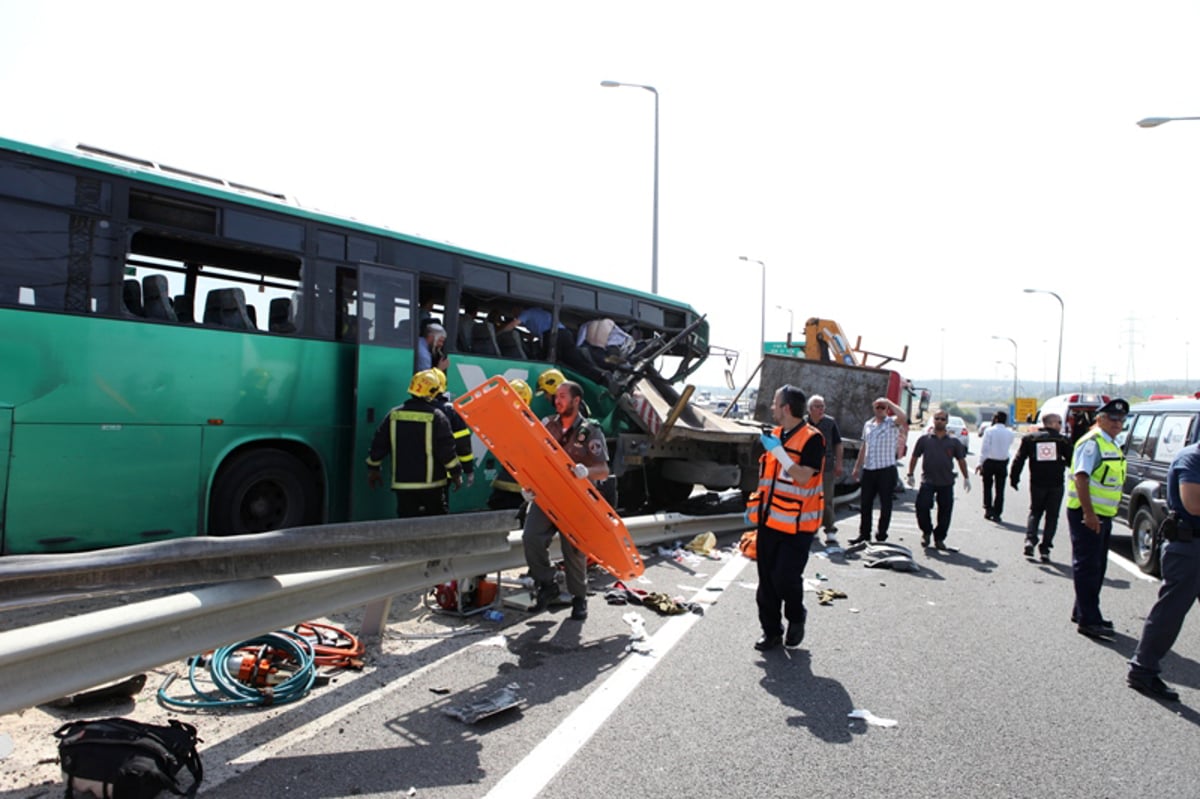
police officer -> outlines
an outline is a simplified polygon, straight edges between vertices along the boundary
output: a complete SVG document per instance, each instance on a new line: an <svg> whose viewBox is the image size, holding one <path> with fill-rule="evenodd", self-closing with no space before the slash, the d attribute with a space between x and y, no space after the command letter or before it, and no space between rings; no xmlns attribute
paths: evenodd
<svg viewBox="0 0 1200 799"><path fill-rule="evenodd" d="M446 514L448 510L445 488L450 481L456 489L461 485L462 469L458 462L450 423L445 414L434 405L433 398L438 394L440 383L437 376L429 369L418 372L412 377L408 391L411 397L400 406L391 409L374 434L367 460L369 487L373 489L383 484L381 466L384 458L391 458L391 487L396 494L397 516L403 518Z"/></svg>
<svg viewBox="0 0 1200 799"><path fill-rule="evenodd" d="M1179 700L1179 694L1162 681L1159 675L1161 661L1177 638L1187 612L1200 598L1200 444L1192 444L1179 452L1170 465L1167 476L1167 503L1170 515L1163 528L1164 539L1160 559L1162 582L1157 599L1146 619L1141 638L1130 663L1127 681L1129 686L1147 695L1173 702Z"/></svg>
<svg viewBox="0 0 1200 799"><path fill-rule="evenodd" d="M563 380L559 382L554 394L555 414L544 418L541 423L575 462L575 477L595 482L607 479L610 473L603 429L582 415L583 389L577 382ZM557 530L554 523L536 503L536 497L532 497L533 504L528 512L523 529L523 545L530 576L535 582L535 611L545 610L559 593L548 549ZM560 536L566 571L567 588L572 597L571 620L584 621L587 617L587 554L577 548L564 536Z"/></svg>
<svg viewBox="0 0 1200 799"><path fill-rule="evenodd" d="M1057 413L1047 413L1041 418L1042 426L1038 431L1023 436L1011 467L1010 482L1013 489L1018 489L1020 475L1025 463L1029 462L1030 488L1030 506L1027 524L1024 555L1031 559L1037 546L1042 563L1049 563L1053 539L1056 531L1064 491L1063 471L1071 461L1072 451L1068 441L1061 433L1062 419ZM1040 546L1038 540L1038 526L1044 514L1045 520Z"/></svg>
<svg viewBox="0 0 1200 799"><path fill-rule="evenodd" d="M1099 597L1107 565L1107 552L1113 519L1118 511L1126 470L1125 456L1115 440L1129 411L1128 401L1117 397L1097 409L1094 427L1080 438L1074 449L1071 470L1072 478L1068 489L1067 516L1072 544L1075 602L1072 618L1080 634L1096 639L1109 640L1115 638L1112 623L1101 616Z"/></svg>

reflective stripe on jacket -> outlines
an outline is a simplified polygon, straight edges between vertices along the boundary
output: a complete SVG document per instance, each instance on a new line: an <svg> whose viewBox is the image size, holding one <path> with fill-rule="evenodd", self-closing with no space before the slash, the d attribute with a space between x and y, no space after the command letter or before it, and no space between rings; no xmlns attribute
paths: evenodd
<svg viewBox="0 0 1200 799"><path fill-rule="evenodd" d="M426 400L411 398L401 406L391 410L375 432L367 462L368 468L380 468L383 458L390 456L391 466L390 487L395 490L414 490L435 488L447 485L447 475L457 477L462 470L455 452L455 444L449 420L440 410Z"/></svg>
<svg viewBox="0 0 1200 799"><path fill-rule="evenodd" d="M818 469L806 483L798 485L788 473L780 467L780 463L768 452L760 456L760 474L758 490L760 501L758 512L763 523L770 528L786 534L805 533L815 533L820 524L824 507L823 488L823 471ZM805 446L812 436L822 437L820 431L810 424L801 423L783 445L794 460L798 460ZM771 434L780 439L783 434L782 427L776 427Z"/></svg>
<svg viewBox="0 0 1200 799"><path fill-rule="evenodd" d="M1090 431L1079 439L1075 447L1074 454L1078 453L1081 446L1091 439L1095 439L1099 449L1100 460L1089 476L1089 493L1096 516L1113 517L1118 513L1126 472L1126 460L1120 448L1102 435L1098 428ZM1080 509L1082 505L1079 499L1074 478L1076 473L1075 456L1073 454L1071 470L1072 479L1068 482L1068 509Z"/></svg>

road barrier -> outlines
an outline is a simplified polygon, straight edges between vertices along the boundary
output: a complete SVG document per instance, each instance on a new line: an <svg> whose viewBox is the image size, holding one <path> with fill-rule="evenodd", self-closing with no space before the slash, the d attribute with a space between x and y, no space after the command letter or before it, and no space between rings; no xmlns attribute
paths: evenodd
<svg viewBox="0 0 1200 799"><path fill-rule="evenodd" d="M207 650L346 609L384 602L393 595L418 590L443 582L524 566L519 530L502 534L480 532L488 523L477 518L480 537L447 535L443 555L414 562L398 562L240 579L51 622L0 632L0 714L27 708ZM627 519L625 524L638 547L676 539L685 540L703 532L721 533L744 529L741 514L698 517L663 514ZM309 534L297 537L268 533L277 548L295 545L298 549L317 536ZM72 560L60 574L39 563L44 578L54 580L79 567ZM179 586L198 583L196 576L178 568L171 580L185 579ZM145 550L140 551L140 569L154 569ZM109 593L112 586L93 584L91 593ZM15 580L18 570L3 563L0 569ZM469 515L462 514L438 519L450 523ZM202 539L236 545L237 539ZM463 551L463 546L480 546L477 552ZM70 587L64 579L57 590Z"/></svg>

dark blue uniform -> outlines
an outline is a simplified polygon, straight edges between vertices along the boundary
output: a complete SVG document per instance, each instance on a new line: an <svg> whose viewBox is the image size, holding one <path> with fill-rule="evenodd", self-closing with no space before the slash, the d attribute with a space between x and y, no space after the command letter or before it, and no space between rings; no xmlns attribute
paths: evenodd
<svg viewBox="0 0 1200 799"><path fill-rule="evenodd" d="M1156 678L1160 670L1160 663L1177 638L1187 613L1200 598L1200 518L1185 511L1180 492L1180 483L1200 484L1200 444L1193 444L1180 451L1169 468L1167 481L1169 509L1178 515L1178 533L1164 543L1160 562L1163 581L1156 601L1146 619L1141 638L1130 663L1129 681L1132 686L1164 698L1173 699L1178 698Z"/></svg>

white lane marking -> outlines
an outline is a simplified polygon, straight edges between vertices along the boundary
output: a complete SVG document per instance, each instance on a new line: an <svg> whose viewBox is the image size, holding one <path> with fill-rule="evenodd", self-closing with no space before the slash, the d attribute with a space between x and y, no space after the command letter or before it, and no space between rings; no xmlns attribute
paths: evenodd
<svg viewBox="0 0 1200 799"><path fill-rule="evenodd" d="M1161 582L1159 579L1145 573L1140 570L1135 563L1111 551L1108 552L1108 560L1138 578L1153 583L1157 583Z"/></svg>
<svg viewBox="0 0 1200 799"><path fill-rule="evenodd" d="M666 622L646 644L649 651L646 655L631 654L616 671L554 730L486 794L484 799L527 799L539 793L558 772L563 768L669 651L701 617L693 612L674 617ZM728 587L750 561L737 554L690 600L704 605L715 603L722 592L709 589Z"/></svg>

